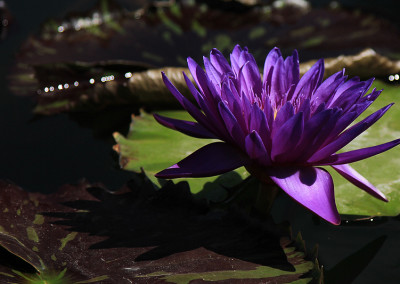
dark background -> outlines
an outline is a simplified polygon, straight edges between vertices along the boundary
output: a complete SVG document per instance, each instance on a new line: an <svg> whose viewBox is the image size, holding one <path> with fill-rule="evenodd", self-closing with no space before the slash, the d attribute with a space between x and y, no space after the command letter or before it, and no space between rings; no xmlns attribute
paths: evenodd
<svg viewBox="0 0 400 284"><path fill-rule="evenodd" d="M119 170L117 156L111 148L114 142L111 136L99 138L94 136L91 128L83 128L66 114L62 114L36 119L31 112L35 104L30 98L14 96L8 88L7 76L15 61L15 55L22 43L31 35L39 32L41 24L50 18L60 18L72 11L83 11L94 5L95 1L88 0L80 1L65 1L43 0L37 1L14 0L6 2L13 17L7 36L0 44L0 178L11 180L26 190L46 193L56 191L61 184L77 182L84 177L91 182L101 182L114 191L119 188L131 177L130 173ZM277 219L289 219L293 226L294 235L301 230L307 246L310 250L317 242L321 246L319 259L325 268L327 283L400 283L400 251L399 247L400 227L398 218L387 218L377 219L373 222L363 222L335 227L314 218L302 208L290 201L283 199L278 201L281 208L285 208L284 212L277 212ZM365 10L395 21L398 14L398 1L341 1L342 5ZM329 1L311 1L316 5L328 5ZM343 277L336 282L337 277Z"/></svg>

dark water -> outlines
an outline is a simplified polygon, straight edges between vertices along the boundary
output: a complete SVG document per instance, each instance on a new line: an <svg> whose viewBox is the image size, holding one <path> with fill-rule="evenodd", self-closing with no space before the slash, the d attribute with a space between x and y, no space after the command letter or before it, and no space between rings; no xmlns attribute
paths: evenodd
<svg viewBox="0 0 400 284"><path fill-rule="evenodd" d="M28 191L53 192L61 185L67 183L73 183L85 178L91 182L100 181L112 189L117 189L129 179L130 174L119 170L112 148L113 140L111 136L103 139L95 139L90 129L80 127L77 123L69 119L68 115L62 114L51 117L45 117L35 120L32 111L35 102L28 98L14 96L8 88L7 76L15 61L14 55L28 36L39 32L40 25L51 17L59 18L70 11L83 10L93 5L96 1L6 1L13 18L10 24L7 37L0 44L0 91L0 114L1 118L0 129L1 136L0 143L0 160L0 177L11 180Z"/></svg>
<svg viewBox="0 0 400 284"><path fill-rule="evenodd" d="M111 148L114 143L111 136L99 138L94 136L91 128L83 128L66 114L34 119L32 112L35 103L27 98L14 96L8 89L7 75L15 62L15 54L29 35L39 32L40 24L51 17L60 18L70 11L85 10L97 1L61 1L43 0L39 1L13 0L7 2L13 17L7 36L0 44L0 134L0 177L14 182L28 191L53 192L64 183L73 183L85 178L92 182L101 182L111 189L117 189L130 178L130 174L119 170L116 157ZM286 209L282 212L276 212L277 221L289 219L292 224L294 236L300 230L309 250L318 242L320 263L325 267L325 283L400 283L400 220L396 218L385 218L355 222L336 227L314 218L302 208L289 200L281 197L276 207ZM386 8L395 2L384 1L384 5L377 13L392 17L393 13ZM364 6L371 1L361 1ZM352 1L356 6L359 1ZM367 9L372 9L370 4Z"/></svg>

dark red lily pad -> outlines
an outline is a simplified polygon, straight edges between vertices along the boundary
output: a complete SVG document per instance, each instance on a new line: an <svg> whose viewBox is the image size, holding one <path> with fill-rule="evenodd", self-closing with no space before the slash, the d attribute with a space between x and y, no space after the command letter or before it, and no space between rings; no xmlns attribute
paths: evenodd
<svg viewBox="0 0 400 284"><path fill-rule="evenodd" d="M255 283L270 281L276 283L307 282L312 279L319 281L321 273L317 264L305 258L304 250L273 224L243 214L236 210L212 210L205 202L194 201L186 183L175 184L168 182L159 190L141 173L122 189L117 192L111 192L99 186L92 186L85 182L75 185L66 185L54 194L48 195L27 192L15 185L4 181L0 183L0 202L3 208L0 221L0 244L2 248L0 258L0 278L2 282L17 282L26 279L48 281L58 279L56 283L198 283L210 281L221 283ZM1 260L15 258L11 264Z"/></svg>

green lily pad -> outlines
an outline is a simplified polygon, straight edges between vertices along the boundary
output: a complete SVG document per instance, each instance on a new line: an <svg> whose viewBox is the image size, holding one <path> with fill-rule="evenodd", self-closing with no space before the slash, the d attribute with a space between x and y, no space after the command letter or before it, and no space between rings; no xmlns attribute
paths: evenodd
<svg viewBox="0 0 400 284"><path fill-rule="evenodd" d="M210 140L193 138L164 127L157 123L151 115L143 113L139 116L133 118L129 134L125 137L118 133L113 134L118 144L114 148L120 155L120 166L126 170L137 171L142 167L147 171L151 179L155 181L153 174L172 165L197 149L214 141ZM368 159L353 164L354 168L362 174L387 196L390 202L386 203L372 197L363 191L351 184L340 176L333 170L329 170L334 178L336 193L336 203L341 214L356 215L374 215L395 216L400 214L400 170L398 166L400 162L400 150L396 148L389 151ZM391 110L379 121L344 149L350 150L372 146L399 138L400 134L400 112L399 107L396 103ZM378 80L374 85L377 89L385 89L383 93L362 117L367 115L392 102L400 102L400 88L395 85L388 85ZM199 192L205 183L217 179L215 177L200 179L187 179L193 193ZM164 111L158 113L170 117L181 119L191 119L185 111ZM233 182L228 173L225 178L221 177L218 181L221 186L229 187L234 185L240 178ZM235 171L243 178L249 175L243 167ZM216 190L217 199L223 198L220 191ZM215 189L209 187L209 192Z"/></svg>
<svg viewBox="0 0 400 284"><path fill-rule="evenodd" d="M322 274L314 254L306 255L302 240L297 239L292 241L289 235L272 223L249 217L236 210L211 209L206 203L194 200L186 182L175 184L168 182L159 190L142 174L138 174L120 191L111 192L101 187L83 183L76 185L66 185L57 192L49 195L27 192L8 182L0 181L0 202L2 206L0 222L0 283L82 283L188 283L192 281L215 281L219 283L258 283L262 282L285 283L308 283L311 279L320 284Z"/></svg>

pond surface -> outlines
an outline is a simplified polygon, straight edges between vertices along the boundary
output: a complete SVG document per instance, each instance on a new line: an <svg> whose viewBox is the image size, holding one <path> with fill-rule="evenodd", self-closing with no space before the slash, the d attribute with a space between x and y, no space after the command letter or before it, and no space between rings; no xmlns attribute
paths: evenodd
<svg viewBox="0 0 400 284"><path fill-rule="evenodd" d="M98 134L84 121L94 119L91 115L80 114L78 121L67 114L59 114L47 117L36 117L31 113L36 103L28 97L16 97L9 89L9 74L16 61L15 56L21 46L31 35L39 32L41 24L50 18L61 18L69 12L83 11L94 5L96 1L32 1L7 1L12 16L7 35L0 44L0 83L1 89L0 100L1 132L0 146L1 152L0 177L14 182L26 190L47 193L53 192L66 183L74 183L84 178L91 182L101 182L111 189L118 189L130 179L131 173L119 170L117 156L112 149L114 141L111 135L112 131L128 132L129 116L118 124L116 129ZM319 244L319 260L325 271L325 283L400 283L400 219L383 217L358 221L344 221L343 225L335 227L315 218L298 205L284 197L280 197L275 206L274 213L278 222L288 220L292 223L293 236L300 230L308 249L312 249L314 245ZM382 8L380 13L387 14L387 8ZM385 1L386 7L393 3ZM126 4L130 1L122 1Z"/></svg>

